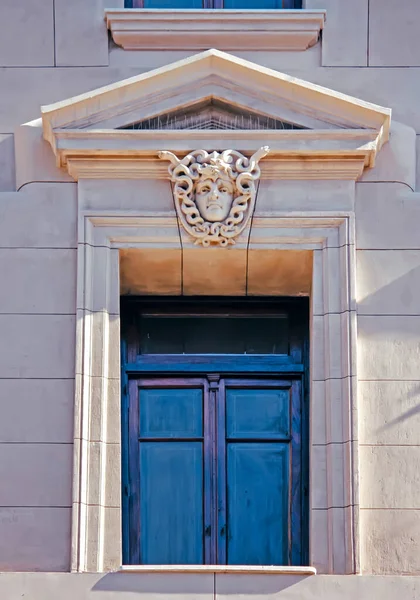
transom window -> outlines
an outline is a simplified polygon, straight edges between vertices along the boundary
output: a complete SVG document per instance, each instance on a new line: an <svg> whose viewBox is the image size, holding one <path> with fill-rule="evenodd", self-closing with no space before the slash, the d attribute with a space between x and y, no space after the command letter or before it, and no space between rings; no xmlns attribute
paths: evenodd
<svg viewBox="0 0 420 600"><path fill-rule="evenodd" d="M165 9L251 9L302 9L302 0L125 0L125 8Z"/></svg>
<svg viewBox="0 0 420 600"><path fill-rule="evenodd" d="M220 564L243 565L307 565L308 537L307 508L308 488L307 465L307 351L308 307L305 299L289 302L203 301L194 298L180 303L157 300L153 302L126 301L122 303L123 348L123 540L125 564Z"/></svg>

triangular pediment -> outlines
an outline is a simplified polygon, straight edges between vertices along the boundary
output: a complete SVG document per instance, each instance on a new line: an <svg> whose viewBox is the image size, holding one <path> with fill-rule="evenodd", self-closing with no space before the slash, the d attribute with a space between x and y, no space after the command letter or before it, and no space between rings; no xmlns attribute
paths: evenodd
<svg viewBox="0 0 420 600"><path fill-rule="evenodd" d="M176 110L212 98L246 111L251 110L272 118L309 128L389 128L390 110L289 76L217 50L209 50L191 57L70 99L41 108L45 128L118 128Z"/></svg>
<svg viewBox="0 0 420 600"><path fill-rule="evenodd" d="M196 148L235 147L244 153L253 152L257 147L269 144L276 156L290 161L292 156L333 158L339 150L348 163L351 157L363 165L352 173L360 174L364 167L373 166L376 153L388 139L391 110L310 83L216 50L210 50L154 70L42 108L44 136L55 152L58 166L66 166L69 159L92 158L96 156L123 157L156 156L161 148L181 153Z"/></svg>

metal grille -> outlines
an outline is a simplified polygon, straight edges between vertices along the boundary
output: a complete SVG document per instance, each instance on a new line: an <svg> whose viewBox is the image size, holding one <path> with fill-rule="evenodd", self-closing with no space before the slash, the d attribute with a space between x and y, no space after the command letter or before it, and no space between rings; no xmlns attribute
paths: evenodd
<svg viewBox="0 0 420 600"><path fill-rule="evenodd" d="M232 110L232 106L227 108L221 103L212 101L194 110L169 113L133 123L120 129L141 130L238 130L279 130L306 129L303 127L295 124L270 117L250 112L248 113Z"/></svg>

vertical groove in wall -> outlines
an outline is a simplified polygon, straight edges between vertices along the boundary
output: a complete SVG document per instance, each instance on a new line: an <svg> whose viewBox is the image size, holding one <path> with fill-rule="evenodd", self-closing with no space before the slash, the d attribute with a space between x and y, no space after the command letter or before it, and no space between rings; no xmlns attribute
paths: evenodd
<svg viewBox="0 0 420 600"><path fill-rule="evenodd" d="M370 0L367 0L368 4L367 5L367 67L371 66L370 65Z"/></svg>
<svg viewBox="0 0 420 600"><path fill-rule="evenodd" d="M52 8L53 10L53 61L54 67L57 66L56 57L56 21L55 4L55 0L53 0Z"/></svg>

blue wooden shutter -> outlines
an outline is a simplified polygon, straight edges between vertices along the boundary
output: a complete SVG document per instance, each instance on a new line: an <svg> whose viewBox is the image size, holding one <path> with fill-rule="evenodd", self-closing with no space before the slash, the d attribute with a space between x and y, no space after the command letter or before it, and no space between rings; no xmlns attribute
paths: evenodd
<svg viewBox="0 0 420 600"><path fill-rule="evenodd" d="M208 439L204 416L207 406L206 382L202 380L163 380L130 381L130 439L129 466L131 496L130 517L130 563L137 564L203 564L205 560L205 534L207 517L204 513L203 490L208 469L204 454Z"/></svg>
<svg viewBox="0 0 420 600"><path fill-rule="evenodd" d="M303 487L302 452L302 392L300 379L290 380L227 378L209 375L208 379L194 378L171 378L132 380L129 384L129 533L130 537L128 562L132 564L191 564L298 565L303 563L302 508Z"/></svg>
<svg viewBox="0 0 420 600"><path fill-rule="evenodd" d="M218 449L219 529L220 562L228 564L271 565L300 564L301 560L301 410L300 406L301 396L300 382L227 380L220 385L226 402L219 404L218 428L219 432Z"/></svg>

